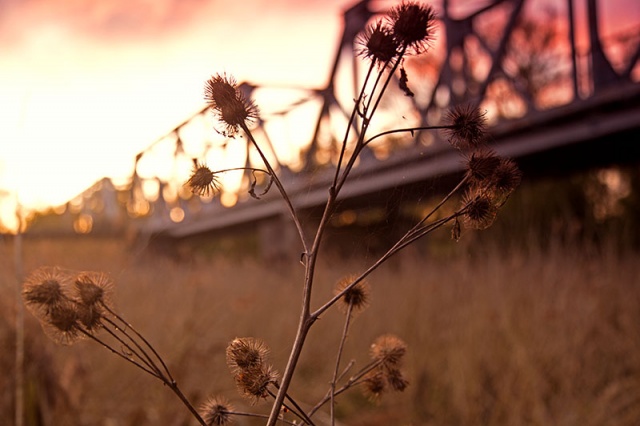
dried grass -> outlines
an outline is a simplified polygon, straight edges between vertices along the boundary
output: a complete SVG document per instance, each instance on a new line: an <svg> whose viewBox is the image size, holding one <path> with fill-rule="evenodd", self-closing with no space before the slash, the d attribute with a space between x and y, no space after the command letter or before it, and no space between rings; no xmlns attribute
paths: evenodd
<svg viewBox="0 0 640 426"><path fill-rule="evenodd" d="M422 425L466 424L501 425L634 425L640 423L640 266L636 253L561 247L505 253L484 247L485 252L449 258L419 257L416 252L406 253L371 276L371 306L354 320L344 357L364 363L370 343L380 334L393 332L408 343L407 376L411 386L402 394L392 394L373 404L354 389L338 400L337 411L343 425L407 424ZM271 358L276 368L283 368L294 335L302 267L278 271L257 261L195 258L181 264L162 258L141 258L131 254L120 240L72 239L25 241L25 270L45 264L109 272L116 279L116 304L165 357L180 384L194 401L203 402L210 394L236 395L235 384L225 365L225 347L235 336L258 335L274 349ZM73 424L102 425L188 424L188 414L163 387L95 345L87 344L61 348L43 338L33 317L27 316L31 410L42 409L42 399L48 399L44 424ZM314 404L327 390L307 385L330 382L333 353L338 344L342 318L336 309L323 314L306 347L292 389L302 403ZM12 315L13 285L10 244L0 246L0 291L4 304L0 327L4 350L0 354L3 372L13 372ZM320 268L318 301L331 295L336 279L359 268L357 261ZM3 397L0 416L11 419L11 376L6 374L0 382ZM243 407L244 402L235 397L234 406Z"/></svg>

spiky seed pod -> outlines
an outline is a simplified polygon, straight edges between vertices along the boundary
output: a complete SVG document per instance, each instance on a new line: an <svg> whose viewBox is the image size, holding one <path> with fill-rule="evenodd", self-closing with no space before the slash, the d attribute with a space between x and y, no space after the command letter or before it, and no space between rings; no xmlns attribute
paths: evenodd
<svg viewBox="0 0 640 426"><path fill-rule="evenodd" d="M111 294L113 290L113 283L107 274L100 272L89 272L80 272L76 277L74 284L74 295L76 300L81 304L89 307L103 304L110 307L111 301Z"/></svg>
<svg viewBox="0 0 640 426"><path fill-rule="evenodd" d="M216 74L209 79L205 84L205 100L210 103L212 108L221 109L234 101L237 96L237 83L234 77L229 77L225 74Z"/></svg>
<svg viewBox="0 0 640 426"><path fill-rule="evenodd" d="M234 409L227 399L223 397L215 397L210 399L200 407L200 415L208 426L219 426L232 423L232 413Z"/></svg>
<svg viewBox="0 0 640 426"><path fill-rule="evenodd" d="M381 370L375 370L367 374L363 382L365 393L371 400L375 400L379 399L386 389L387 385L384 375Z"/></svg>
<svg viewBox="0 0 640 426"><path fill-rule="evenodd" d="M476 189L470 188L465 194L462 200L464 213L463 218L465 225L470 228L480 230L488 228L494 222L498 209L492 196L489 191L479 191Z"/></svg>
<svg viewBox="0 0 640 426"><path fill-rule="evenodd" d="M366 280L363 280L345 292L341 300L341 305L345 311L351 306L352 313L359 312L365 309L368 305L370 297L370 286ZM355 276L347 276L338 281L335 287L334 294L339 294L352 283L353 283L356 278Z"/></svg>
<svg viewBox="0 0 640 426"><path fill-rule="evenodd" d="M40 267L33 272L24 280L22 294L26 306L41 322L47 314L55 307L63 303L67 300L66 291L71 281L71 276L58 267Z"/></svg>
<svg viewBox="0 0 640 426"><path fill-rule="evenodd" d="M396 336L391 334L383 335L377 338L371 346L370 352L373 359L377 361L381 361L383 366L391 367L400 365L404 356L406 353L407 346L401 339Z"/></svg>
<svg viewBox="0 0 640 426"><path fill-rule="evenodd" d="M396 39L393 35L391 29L380 20L374 24L367 27L356 39L356 43L360 46L357 50L357 54L369 59L380 67L388 66L391 62L398 54L398 43Z"/></svg>
<svg viewBox="0 0 640 426"><path fill-rule="evenodd" d="M269 352L268 346L261 340L250 337L245 338L236 338L227 346L226 353L227 363L232 372L239 373L248 370L260 369L266 362L266 358Z"/></svg>
<svg viewBox="0 0 640 426"><path fill-rule="evenodd" d="M78 304L76 307L77 315L79 323L89 332L95 331L102 327L103 310L98 306L94 305L90 305Z"/></svg>
<svg viewBox="0 0 640 426"><path fill-rule="evenodd" d="M248 126L256 120L258 116L258 110L255 104L244 96L238 88L235 79L224 74L216 74L209 79L205 84L205 99L210 105L215 115L217 120L223 124L224 129L216 131L227 137L234 137L243 125Z"/></svg>
<svg viewBox="0 0 640 426"><path fill-rule="evenodd" d="M480 110L469 105L458 105L448 112L445 118L444 125L449 127L443 131L448 137L451 144L455 147L460 149L477 148L483 145L486 141L486 116Z"/></svg>
<svg viewBox="0 0 640 426"><path fill-rule="evenodd" d="M81 332L81 327L79 323L78 311L75 304L67 300L66 302L53 306L50 310L45 321L42 322L43 328L48 336L55 342L66 345L71 345L85 336Z"/></svg>
<svg viewBox="0 0 640 426"><path fill-rule="evenodd" d="M496 191L503 195L508 195L518 187L522 178L522 173L514 162L510 159L503 158L500 162L494 173L493 180L493 185Z"/></svg>
<svg viewBox="0 0 640 426"><path fill-rule="evenodd" d="M394 38L400 46L407 49L407 53L419 54L424 52L429 48L430 44L434 37L433 31L436 21L436 15L432 7L419 4L416 2L406 1L391 9L388 15Z"/></svg>
<svg viewBox="0 0 640 426"><path fill-rule="evenodd" d="M388 384L393 390L401 392L405 390L409 383L404 377L402 373L399 369L395 368L388 368L385 372L385 376Z"/></svg>
<svg viewBox="0 0 640 426"><path fill-rule="evenodd" d="M196 163L189 179L186 184L194 194L202 196L207 196L210 194L214 195L219 192L220 188L219 182L214 172L212 172L205 164Z"/></svg>
<svg viewBox="0 0 640 426"><path fill-rule="evenodd" d="M466 174L468 177L471 184L477 186L485 186L491 183L495 175L496 171L501 163L501 158L491 150L482 148L474 151L466 158Z"/></svg>
<svg viewBox="0 0 640 426"><path fill-rule="evenodd" d="M236 384L242 395L252 400L253 405L261 399L267 398L269 395L269 384L276 384L278 379L278 373L269 365L260 365L260 367L244 369L236 374L235 377Z"/></svg>

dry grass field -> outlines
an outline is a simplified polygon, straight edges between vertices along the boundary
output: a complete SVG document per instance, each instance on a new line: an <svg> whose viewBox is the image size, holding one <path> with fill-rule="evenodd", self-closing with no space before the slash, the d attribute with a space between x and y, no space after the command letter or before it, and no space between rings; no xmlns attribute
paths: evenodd
<svg viewBox="0 0 640 426"><path fill-rule="evenodd" d="M417 249L400 255L371 276L372 295L370 307L357 316L347 342L345 360L355 359L356 367L367 361L369 344L380 334L395 333L408 344L406 372L411 385L402 393L391 393L372 403L357 388L339 397L337 407L341 425L617 425L640 425L640 263L636 252L553 246L547 249L503 250L461 245L456 255L421 255ZM227 343L235 337L252 336L262 338L271 346L273 366L282 371L295 333L303 268L296 263L273 266L254 260L209 259L196 255L182 262L132 252L119 240L79 238L63 240L26 240L24 246L25 272L45 264L108 272L115 281L117 309L149 339L168 362L182 388L197 406L211 395L224 394L237 409L267 412L266 403L251 406L239 396L223 355ZM90 425L107 426L195 424L185 409L161 383L86 340L70 347L58 346L47 338L33 317L26 312L26 403L29 410L28 425ZM328 311L314 327L291 390L303 404L315 404L327 391L343 320L338 309ZM14 331L13 322L14 281L12 244L7 240L0 244L0 287L2 308L0 318L0 399L1 424L13 424ZM362 271L364 260L334 261L323 263L319 276L320 290L313 302L316 306L331 294L335 281L345 274ZM234 424L249 425L264 423L238 418Z"/></svg>

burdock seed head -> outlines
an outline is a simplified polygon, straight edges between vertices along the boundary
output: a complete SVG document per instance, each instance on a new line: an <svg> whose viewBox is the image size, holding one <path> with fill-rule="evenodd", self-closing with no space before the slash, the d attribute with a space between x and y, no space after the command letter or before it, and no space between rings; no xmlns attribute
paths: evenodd
<svg viewBox="0 0 640 426"><path fill-rule="evenodd" d="M26 306L34 315L40 319L52 309L67 300L66 291L69 285L71 278L69 274L56 267L41 267L31 273L26 279L23 284L22 295Z"/></svg>
<svg viewBox="0 0 640 426"><path fill-rule="evenodd" d="M378 400L385 391L387 386L383 372L379 370L374 370L368 374L365 378L363 382L365 393L371 400Z"/></svg>
<svg viewBox="0 0 640 426"><path fill-rule="evenodd" d="M433 31L436 20L436 14L431 6L426 6L416 2L406 1L392 9L389 13L389 19L393 34L397 42L402 48L406 48L408 53L412 53L419 54L426 51L434 37Z"/></svg>
<svg viewBox="0 0 640 426"><path fill-rule="evenodd" d="M46 319L42 321L43 328L48 335L55 341L60 344L69 345L74 343L85 336L81 333L81 327L79 321L78 311L75 304L70 301L55 305L48 313Z"/></svg>
<svg viewBox="0 0 640 426"><path fill-rule="evenodd" d="M215 397L210 399L205 403L204 403L200 409L200 413L207 426L219 426L229 424L232 422L232 417L233 407L225 397Z"/></svg>
<svg viewBox="0 0 640 426"><path fill-rule="evenodd" d="M93 305L88 305L78 304L76 306L77 318L80 324L89 332L93 332L101 328L102 324L101 320L103 317L103 311L100 307Z"/></svg>
<svg viewBox="0 0 640 426"><path fill-rule="evenodd" d="M494 199L489 191L480 191L474 188L470 188L465 194L462 199L463 207L463 216L465 225L470 228L480 230L488 228L494 222L498 209Z"/></svg>
<svg viewBox="0 0 640 426"><path fill-rule="evenodd" d="M385 370L385 374L387 382L392 389L396 391L400 391L401 392L405 390L409 383L404 377L400 369L394 368L389 368Z"/></svg>
<svg viewBox="0 0 640 426"><path fill-rule="evenodd" d="M266 358L269 352L268 346L261 340L250 337L244 338L236 338L227 346L226 353L227 363L232 372L237 373L248 370L260 369L266 362Z"/></svg>
<svg viewBox="0 0 640 426"><path fill-rule="evenodd" d="M514 162L510 159L503 158L495 171L493 179L494 189L503 195L508 195L518 187L522 178L522 173Z"/></svg>
<svg viewBox="0 0 640 426"><path fill-rule="evenodd" d="M113 290L113 284L108 275L101 272L81 272L76 276L74 284L74 293L76 301L84 306L94 307L97 305L105 305L109 306L111 302L111 294Z"/></svg>
<svg viewBox="0 0 640 426"><path fill-rule="evenodd" d="M379 361L384 365L392 367L400 365L404 356L406 353L407 346L401 339L396 336L391 334L383 335L377 338L371 346L371 356L374 360Z"/></svg>
<svg viewBox="0 0 640 426"><path fill-rule="evenodd" d="M210 105L216 117L223 124L224 129L217 131L223 135L229 137L234 137L242 127L250 125L258 116L258 110L254 103L245 97L238 88L235 79L224 74L216 74L209 79L205 84L205 99Z"/></svg>
<svg viewBox="0 0 640 426"><path fill-rule="evenodd" d="M277 372L269 365L261 365L260 367L256 368L245 369L235 375L235 381L242 395L252 400L252 403L256 403L261 399L267 398L269 395L269 385L273 384L277 384L278 376Z"/></svg>
<svg viewBox="0 0 640 426"><path fill-rule="evenodd" d="M467 157L466 162L467 162L466 173L471 184L477 186L483 186L490 185L495 175L497 170L501 163L501 158L494 152L488 149L481 149L473 152Z"/></svg>
<svg viewBox="0 0 640 426"><path fill-rule="evenodd" d="M361 47L357 50L358 54L370 60L379 66L388 66L391 62L398 54L398 43L396 39L393 35L390 27L387 26L380 20L374 24L367 27L359 36L355 42Z"/></svg>
<svg viewBox="0 0 640 426"><path fill-rule="evenodd" d="M220 188L219 182L214 172L211 171L206 165L199 163L195 163L191 176L186 184L194 194L202 196L207 196L210 194L214 195L219 192Z"/></svg>
<svg viewBox="0 0 640 426"><path fill-rule="evenodd" d="M343 308L346 310L351 307L352 312L359 312L365 309L368 305L370 297L370 285L364 280L363 280L345 292L341 300ZM346 276L337 282L335 287L334 294L338 294L354 282L357 277L353 276Z"/></svg>
<svg viewBox="0 0 640 426"><path fill-rule="evenodd" d="M468 105L459 105L447 113L444 125L449 127L444 132L449 138L450 143L455 147L461 149L476 148L482 145L486 140L486 121L485 114L478 109Z"/></svg>

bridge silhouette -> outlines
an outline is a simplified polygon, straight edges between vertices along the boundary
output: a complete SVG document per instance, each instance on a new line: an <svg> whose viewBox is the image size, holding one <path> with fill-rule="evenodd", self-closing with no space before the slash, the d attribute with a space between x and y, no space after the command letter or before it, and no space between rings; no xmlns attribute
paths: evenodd
<svg viewBox="0 0 640 426"><path fill-rule="evenodd" d="M612 36L601 37L597 0L567 0L564 11L547 12L536 10L533 0L496 0L472 11L452 7L448 0L443 0L439 13L438 43L426 59L406 64L415 98L404 97L400 91L393 97L394 106L388 110L404 127L434 125L455 105L472 102L486 109L490 124L491 148L501 155L515 159L527 178L590 167L636 161L640 158L640 24ZM138 154L127 207L141 235L179 239L229 229L252 228L271 246L296 245L283 201L274 189L257 201L246 194L253 177L247 171L236 194L210 199L193 196L184 188L185 174L192 160L214 150L220 155L244 143L242 166L261 167L259 162L251 163L254 156L245 137L231 141L209 135L187 141L194 128L213 133L210 115L205 107ZM255 130L261 144L270 150L281 180L297 210L308 211L310 219L326 200L340 134L332 134L336 122L353 107L354 93L344 87L344 81L353 82L354 92L361 80L361 59L356 55L357 36L379 11L372 10L372 1L362 0L343 12L343 29L325 87L298 90L299 98L278 110L261 116ZM440 134L417 132L412 136L388 138L365 152L340 194L342 211L379 203L400 187L406 192L426 184L436 189L464 171L460 156ZM311 101L318 105L308 143L298 144L296 161L282 161L268 131L273 122L285 122ZM184 172L158 177L144 164L159 153L163 150L176 171L180 164ZM269 87L245 82L239 86L250 98ZM150 197L148 187L156 187L155 194Z"/></svg>

